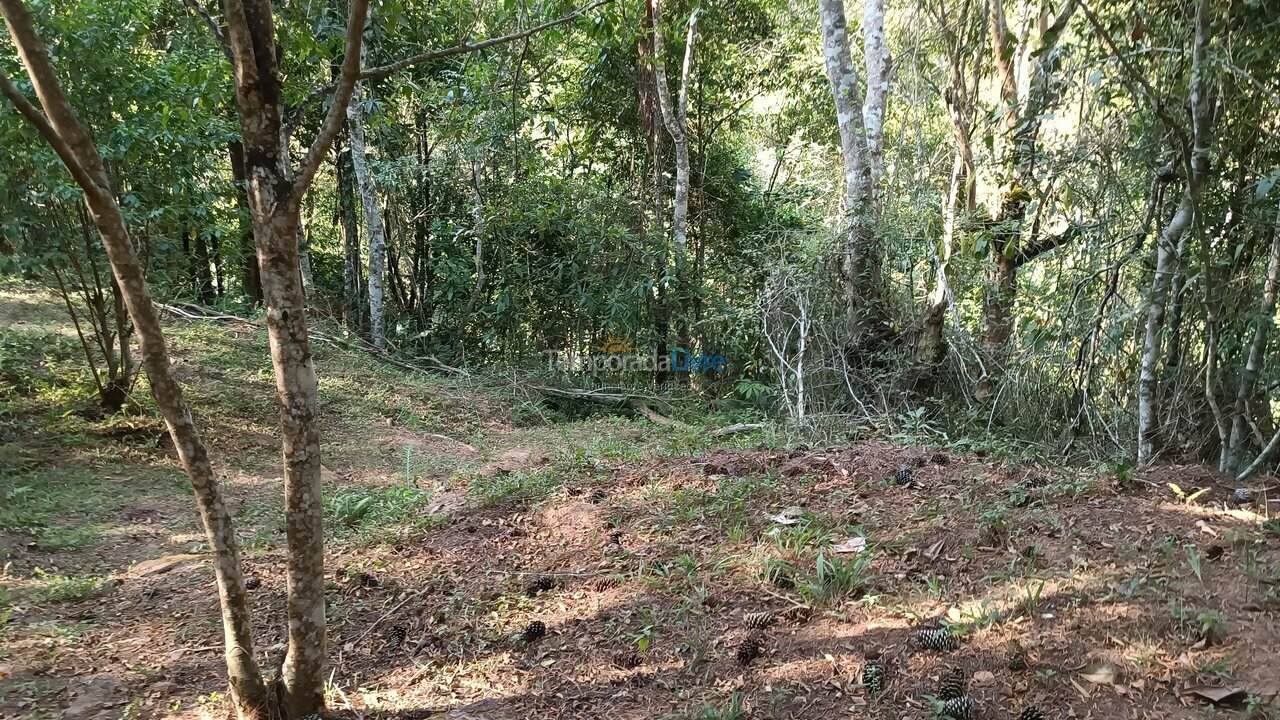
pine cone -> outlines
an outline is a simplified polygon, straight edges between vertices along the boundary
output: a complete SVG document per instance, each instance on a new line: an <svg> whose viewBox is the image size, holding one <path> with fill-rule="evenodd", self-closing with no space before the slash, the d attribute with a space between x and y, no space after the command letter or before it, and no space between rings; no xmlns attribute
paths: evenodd
<svg viewBox="0 0 1280 720"><path fill-rule="evenodd" d="M925 628L916 631L915 638L918 645L925 649L937 652L953 651L959 648L959 640L948 628Z"/></svg>
<svg viewBox="0 0 1280 720"><path fill-rule="evenodd" d="M775 567L769 573L769 581L776 587L783 590L791 590L795 588L795 582L790 571L783 567Z"/></svg>
<svg viewBox="0 0 1280 720"><path fill-rule="evenodd" d="M1049 486L1052 482L1049 478L1041 474L1032 474L1021 481L1020 485L1026 489L1037 489Z"/></svg>
<svg viewBox="0 0 1280 720"><path fill-rule="evenodd" d="M1026 670L1029 666L1028 656L1026 650L1016 641L1012 641L1007 645L1005 658L1007 669L1017 672Z"/></svg>
<svg viewBox="0 0 1280 720"><path fill-rule="evenodd" d="M938 700L951 700L964 697L966 693L967 675L962 667L953 667L941 678L937 695Z"/></svg>
<svg viewBox="0 0 1280 720"><path fill-rule="evenodd" d="M531 621L523 630L520 636L521 640L527 644L531 644L543 638L546 633L546 625L541 621Z"/></svg>
<svg viewBox="0 0 1280 720"><path fill-rule="evenodd" d="M748 628L756 630L764 630L772 626L775 622L775 616L768 612L757 612L746 614L743 619L743 624Z"/></svg>
<svg viewBox="0 0 1280 720"><path fill-rule="evenodd" d="M641 656L635 652L623 652L615 655L613 659L613 665L618 668L629 670L640 666L643 662Z"/></svg>
<svg viewBox="0 0 1280 720"><path fill-rule="evenodd" d="M785 610L780 613L780 617L787 622L796 625L801 625L807 622L811 619L813 612L812 608L801 605L796 605Z"/></svg>
<svg viewBox="0 0 1280 720"><path fill-rule="evenodd" d="M948 700L943 703L941 710L942 716L952 718L952 720L971 720L974 714L975 706L972 700L966 697L961 697Z"/></svg>
<svg viewBox="0 0 1280 720"><path fill-rule="evenodd" d="M594 592L601 592L616 587L620 584L617 578L610 576L600 576L587 581L583 586L587 589Z"/></svg>
<svg viewBox="0 0 1280 720"><path fill-rule="evenodd" d="M355 584L363 588L371 588L380 586L379 580L374 576L365 572L360 572L354 576Z"/></svg>
<svg viewBox="0 0 1280 720"><path fill-rule="evenodd" d="M753 635L747 638L738 646L735 657L738 665L745 666L763 654L763 639L758 635Z"/></svg>
<svg viewBox="0 0 1280 720"><path fill-rule="evenodd" d="M261 580L257 575L246 577L244 583L246 590L252 591L261 587Z"/></svg>
<svg viewBox="0 0 1280 720"><path fill-rule="evenodd" d="M902 486L913 487L917 485L917 479L914 472L910 466L903 464L899 468L895 474L893 479L895 483Z"/></svg>
<svg viewBox="0 0 1280 720"><path fill-rule="evenodd" d="M1045 714L1033 706L1024 709L1018 716L1018 720L1046 720Z"/></svg>
<svg viewBox="0 0 1280 720"><path fill-rule="evenodd" d="M534 597L542 592L554 589L558 586L557 581L551 577L544 576L538 578L527 586L525 592L528 597Z"/></svg>
<svg viewBox="0 0 1280 720"><path fill-rule="evenodd" d="M885 683L886 669L883 663L877 660L872 660L865 663L862 673L862 684L871 692L877 693L883 691Z"/></svg>
<svg viewBox="0 0 1280 720"><path fill-rule="evenodd" d="M590 494L589 499L592 504L600 504L608 498L608 494L603 490L597 488Z"/></svg>
<svg viewBox="0 0 1280 720"><path fill-rule="evenodd" d="M386 642L389 648L395 649L402 645L408 635L405 626L397 625L390 628L387 635Z"/></svg>
<svg viewBox="0 0 1280 720"><path fill-rule="evenodd" d="M1245 488L1238 488L1233 492L1232 499L1233 503L1240 506L1251 505L1256 502L1256 495L1251 489Z"/></svg>
<svg viewBox="0 0 1280 720"><path fill-rule="evenodd" d="M936 465L947 465L951 460L950 456L947 453L939 451L934 453L931 458L932 463Z"/></svg>

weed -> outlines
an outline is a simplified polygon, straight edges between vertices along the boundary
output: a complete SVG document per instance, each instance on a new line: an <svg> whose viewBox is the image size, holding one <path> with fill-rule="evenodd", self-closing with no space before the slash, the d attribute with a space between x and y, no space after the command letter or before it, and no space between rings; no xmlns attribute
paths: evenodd
<svg viewBox="0 0 1280 720"><path fill-rule="evenodd" d="M1024 588L1022 597L1020 603L1022 612L1029 617L1034 616L1037 612L1040 605L1045 584L1044 580L1040 580L1029 584Z"/></svg>
<svg viewBox="0 0 1280 720"><path fill-rule="evenodd" d="M561 477L546 469L529 471L517 471L509 473L499 473L477 476L471 484L471 492L479 498L483 505L490 506L509 501L532 502L546 498L564 483Z"/></svg>
<svg viewBox="0 0 1280 720"><path fill-rule="evenodd" d="M1204 580L1203 575L1203 571L1202 558L1197 548L1193 545L1186 545L1186 552L1189 565L1200 583L1203 584Z"/></svg>
<svg viewBox="0 0 1280 720"><path fill-rule="evenodd" d="M868 582L867 571L870 561L869 553L863 552L848 560L828 557L825 550L819 552L815 562L814 574L805 576L797 585L802 597L811 604L819 604L832 601L849 595L864 589Z"/></svg>
<svg viewBox="0 0 1280 720"><path fill-rule="evenodd" d="M700 720L740 720L746 717L743 707L744 694L735 691L731 697L729 706L726 708L719 708L706 704L700 716Z"/></svg>
<svg viewBox="0 0 1280 720"><path fill-rule="evenodd" d="M99 589L101 582L99 578L56 575L49 575L37 568L35 575L44 582L42 594L45 599L51 601L69 601L82 600L91 596Z"/></svg>
<svg viewBox="0 0 1280 720"><path fill-rule="evenodd" d="M1004 507L1000 507L984 512L980 517L980 542L984 545L990 547L996 547L1004 545L1008 539L1010 516L1008 509Z"/></svg>

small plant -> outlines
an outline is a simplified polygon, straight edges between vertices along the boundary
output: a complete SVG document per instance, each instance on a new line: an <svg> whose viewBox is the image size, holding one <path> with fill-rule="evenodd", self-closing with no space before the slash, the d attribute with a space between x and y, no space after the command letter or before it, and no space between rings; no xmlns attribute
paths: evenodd
<svg viewBox="0 0 1280 720"><path fill-rule="evenodd" d="M637 634L632 637L631 642L639 652L645 652L652 644L656 636L655 627L651 624L644 626Z"/></svg>
<svg viewBox="0 0 1280 720"><path fill-rule="evenodd" d="M731 697L729 706L726 708L717 708L708 704L704 704L704 708L700 717L703 720L740 720L745 717L743 706L744 697L742 693L734 692Z"/></svg>
<svg viewBox="0 0 1280 720"><path fill-rule="evenodd" d="M1010 516L1007 508L1001 507L984 512L980 517L980 542L990 547L1001 546L1007 541L1008 537Z"/></svg>
<svg viewBox="0 0 1280 720"><path fill-rule="evenodd" d="M810 603L821 603L844 597L864 589L867 583L866 574L870 559L868 553L864 552L849 560L828 557L825 550L819 552L815 562L814 574L805 577L799 585L800 594Z"/></svg>
<svg viewBox="0 0 1280 720"><path fill-rule="evenodd" d="M100 583L99 578L56 575L48 575L41 570L37 569L35 574L46 582L42 592L47 601L72 601L85 599L91 596L98 590Z"/></svg>
<svg viewBox="0 0 1280 720"><path fill-rule="evenodd" d="M1226 626L1225 620L1219 611L1210 609L1202 611L1196 615L1196 621L1203 639L1209 644L1213 644L1221 640L1225 636Z"/></svg>
<svg viewBox="0 0 1280 720"><path fill-rule="evenodd" d="M1045 584L1044 580L1039 580L1033 583L1029 583L1023 591L1023 596L1021 599L1021 607L1023 612L1028 616L1033 616L1037 611L1040 605Z"/></svg>
<svg viewBox="0 0 1280 720"><path fill-rule="evenodd" d="M1197 548L1193 545L1186 545L1186 551L1189 565L1200 583L1203 584L1203 564L1202 557Z"/></svg>

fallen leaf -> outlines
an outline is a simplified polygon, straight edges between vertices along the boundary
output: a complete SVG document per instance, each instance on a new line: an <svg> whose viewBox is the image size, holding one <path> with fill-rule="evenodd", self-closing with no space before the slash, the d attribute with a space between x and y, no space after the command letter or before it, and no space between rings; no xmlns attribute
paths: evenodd
<svg viewBox="0 0 1280 720"><path fill-rule="evenodd" d="M1116 677L1116 673L1115 668L1109 665L1101 664L1087 666L1080 674L1080 677L1090 682L1097 684L1113 684Z"/></svg>
<svg viewBox="0 0 1280 720"><path fill-rule="evenodd" d="M1187 688L1184 692L1185 695L1193 695L1215 704L1241 699L1248 693L1244 688L1236 687L1218 687L1201 685Z"/></svg>
<svg viewBox="0 0 1280 720"><path fill-rule="evenodd" d="M785 509L777 515L772 515L766 516L771 520L776 523L784 525L793 525L798 523L800 517L803 513L803 508L796 506L792 506Z"/></svg>
<svg viewBox="0 0 1280 720"><path fill-rule="evenodd" d="M973 685L983 687L995 684L995 675L991 672L983 670L985 671L978 671L973 673L972 678Z"/></svg>
<svg viewBox="0 0 1280 720"><path fill-rule="evenodd" d="M860 553L866 550L867 542L864 537L854 537L849 537L832 546L832 550L836 553Z"/></svg>

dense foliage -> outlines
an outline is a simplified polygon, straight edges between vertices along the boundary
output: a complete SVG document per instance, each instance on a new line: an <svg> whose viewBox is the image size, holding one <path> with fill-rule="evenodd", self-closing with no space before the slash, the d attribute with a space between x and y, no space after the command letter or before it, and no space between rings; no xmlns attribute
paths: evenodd
<svg viewBox="0 0 1280 720"><path fill-rule="evenodd" d="M386 233L385 343L403 358L474 367L512 363L545 368L545 352L596 353L608 342L663 356L675 348L728 358L728 371L694 376L692 389L812 420L990 428L1056 444L1130 456L1142 431L1160 454L1219 458L1224 469L1239 472L1269 443L1277 425L1274 320L1279 228L1280 6L1258 0L1221 4L1185 2L889 2L885 18L891 63L882 173L875 186L874 224L888 315L874 338L848 334L840 284L842 161L816 6L774 1L672 3L663 15L664 56L653 60L652 3L614 0L564 24L478 52L458 53L367 79L360 99L370 191ZM71 101L94 134L158 297L250 314L259 305L228 62L201 20L181 4L154 0L30 1ZM98 358L127 348L128 330L111 299L109 273L71 179L40 137L6 104L0 112L0 243L6 270L60 285L85 322L87 353ZM299 237L311 308L341 321L353 336L370 337L369 222L348 123L305 201ZM571 12L573 3L415 3L385 0L372 9L364 67L375 68L429 49L515 32ZM334 80L343 45L346 4L296 1L277 9L294 152L309 145L328 103L309 92ZM677 93L689 22L698 18L687 89L690 169L688 247L673 247L670 226L676 179L673 140L651 100L654 61L663 63ZM593 376L593 382L644 386L683 378L677 373ZM18 58L6 47L0 67L28 92ZM848 5L854 65L861 65L859 11ZM1169 234L1185 195L1192 209L1187 230ZM944 329L945 344L926 342L934 326ZM1153 415L1141 419L1144 389Z"/></svg>

